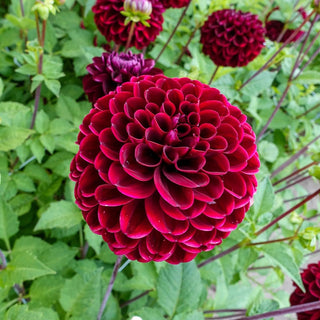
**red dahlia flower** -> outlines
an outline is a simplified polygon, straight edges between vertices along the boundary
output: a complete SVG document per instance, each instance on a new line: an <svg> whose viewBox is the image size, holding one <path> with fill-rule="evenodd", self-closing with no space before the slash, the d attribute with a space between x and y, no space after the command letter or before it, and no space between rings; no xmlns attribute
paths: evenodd
<svg viewBox="0 0 320 320"><path fill-rule="evenodd" d="M203 52L207 55L209 55L212 61L218 66L223 66L238 67L247 65L251 61L258 56L264 46L264 38L265 30L263 27L262 23L257 16L250 13L245 13L231 9L226 9L214 12L213 12L201 29L201 42L203 45Z"/></svg>
<svg viewBox="0 0 320 320"><path fill-rule="evenodd" d="M126 45L130 31L131 23L125 25L125 21L126 17L120 12L124 10L123 4L123 0L97 0L96 4L93 6L92 10L94 13L94 20L99 30L105 37L107 41L113 41L117 44L122 45ZM159 0L152 0L152 11L150 15L151 19L147 21L150 25L149 27L144 25L141 21L135 24L133 35L129 46L134 46L138 49L141 49L147 46L156 39L157 35L162 31L162 27L163 19L162 14L165 9Z"/></svg>
<svg viewBox="0 0 320 320"><path fill-rule="evenodd" d="M153 68L155 63L153 59L144 59L142 54L133 54L130 50L126 53L108 52L103 53L101 57L93 57L93 63L88 65L87 68L89 74L83 77L83 88L90 102L94 103L101 97L113 90L120 84L124 82L129 81L132 76L139 76L145 74L158 74L163 73L161 69Z"/></svg>
<svg viewBox="0 0 320 320"><path fill-rule="evenodd" d="M165 8L181 8L187 6L191 0L161 0Z"/></svg>
<svg viewBox="0 0 320 320"><path fill-rule="evenodd" d="M168 78L163 75L144 75L118 86L115 91L99 99L88 115L84 118L77 141L81 147L71 163L71 179L76 181L75 191L76 203L81 209L84 217L93 232L101 235L115 254L123 254L130 259L143 262L164 260L173 264L190 261L200 252L211 250L230 234L243 219L248 209L257 185L255 174L259 167L259 159L256 150L255 135L244 114L236 107L231 105L219 91L197 81L186 78Z"/></svg>
<svg viewBox="0 0 320 320"><path fill-rule="evenodd" d="M296 32L294 29L288 29L284 30L285 26L286 25L282 22L278 20L270 20L266 22L266 35L271 41L282 42L286 42L292 35L292 34ZM305 33L306 32L300 30L296 34L288 43L292 43L298 41ZM307 16L307 15L304 9L300 8L298 11L304 20ZM272 12L279 10L279 6L270 11L265 20L269 20L268 19Z"/></svg>
<svg viewBox="0 0 320 320"><path fill-rule="evenodd" d="M301 273L301 277L306 291L305 293L294 283L296 288L290 297L290 305L297 305L302 304L319 301L320 299L320 262L317 263L309 264L305 270ZM303 312L297 314L298 320L320 320L320 309L315 310Z"/></svg>

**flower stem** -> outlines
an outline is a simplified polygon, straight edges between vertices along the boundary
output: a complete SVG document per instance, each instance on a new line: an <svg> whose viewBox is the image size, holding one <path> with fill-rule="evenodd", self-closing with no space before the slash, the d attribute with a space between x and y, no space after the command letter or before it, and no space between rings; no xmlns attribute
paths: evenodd
<svg viewBox="0 0 320 320"><path fill-rule="evenodd" d="M103 314L105 308L110 295L116 278L121 262L123 256L121 255L122 256L118 256L116 261L114 267L111 278L109 283L104 297L98 313L97 320L101 320L101 318Z"/></svg>
<svg viewBox="0 0 320 320"><path fill-rule="evenodd" d="M300 202L296 205L291 208L278 217L276 218L264 227L255 233L255 236L259 236L260 235L268 229L274 225L282 219L287 216L292 212L306 203L315 197L320 194L320 188L313 193L305 198L304 200Z"/></svg>
<svg viewBox="0 0 320 320"><path fill-rule="evenodd" d="M131 24L128 37L125 48L125 52L127 52L130 46L132 39L136 23L133 21L132 20Z"/></svg>
<svg viewBox="0 0 320 320"><path fill-rule="evenodd" d="M285 177L279 180L274 183L273 182L273 186L275 186L279 184L284 181L289 179L303 171L311 167L316 164L318 163L315 161L314 161L303 167L302 168L295 171L289 175L288 175Z"/></svg>
<svg viewBox="0 0 320 320"><path fill-rule="evenodd" d="M136 301L140 299L148 294L149 294L149 292L153 291L151 290L146 290L146 291L135 297L127 301L120 305L120 308L123 308Z"/></svg>
<svg viewBox="0 0 320 320"><path fill-rule="evenodd" d="M7 261L5 256L1 250L0 251L0 257L2 261L2 263L0 265L0 270L2 270L6 268L7 266Z"/></svg>
<svg viewBox="0 0 320 320"><path fill-rule="evenodd" d="M168 39L162 48L160 52L156 58L155 59L155 63L157 63L157 62L164 51L170 42L179 26L181 23L190 5L191 1L190 1L183 11L176 25L173 30Z"/></svg>
<svg viewBox="0 0 320 320"><path fill-rule="evenodd" d="M311 178L313 177L311 176L307 176L305 177L304 177L300 179L289 184L288 184L282 188L279 189L275 191L275 194L281 192L285 190L302 182Z"/></svg>
<svg viewBox="0 0 320 320"><path fill-rule="evenodd" d="M224 251L223 251L216 255L204 261L199 264L198 263L198 268L200 268L220 258L221 258L226 255L232 252L237 250L237 249L241 248L241 246L242 242L241 242L237 244Z"/></svg>
<svg viewBox="0 0 320 320"><path fill-rule="evenodd" d="M257 76L269 66L269 65L274 59L283 49L286 45L290 43L290 42L298 33L306 23L310 20L312 16L315 12L315 10L313 10L306 18L302 23L280 47L264 65L255 73L241 85L240 90L244 87Z"/></svg>
<svg viewBox="0 0 320 320"><path fill-rule="evenodd" d="M298 237L296 236L293 236L289 237L278 239L266 241L253 243L249 243L245 246L248 247L252 246L263 245L273 243L282 242L290 240L294 240Z"/></svg>
<svg viewBox="0 0 320 320"><path fill-rule="evenodd" d="M233 320L261 320L266 319L271 317L280 316L293 313L298 313L315 310L320 308L320 301L316 301L316 302L307 303L293 306L265 313L257 315L247 317L243 317L235 319ZM209 319L211 318L206 318Z"/></svg>
<svg viewBox="0 0 320 320"><path fill-rule="evenodd" d="M196 33L199 28L199 26L196 26L192 33L191 34L186 44L182 49L181 53L175 63L179 65L181 62L182 58L187 50L188 47L190 43L194 37Z"/></svg>
<svg viewBox="0 0 320 320"><path fill-rule="evenodd" d="M309 146L315 142L320 138L320 134L305 146L297 152L290 158L281 165L275 170L272 172L270 177L272 178L286 168L308 150Z"/></svg>
<svg viewBox="0 0 320 320"><path fill-rule="evenodd" d="M203 312L204 314L219 313L245 313L246 311L246 309L219 309L215 310L208 310Z"/></svg>
<svg viewBox="0 0 320 320"><path fill-rule="evenodd" d="M209 87L210 86L217 73L219 69L219 66L216 66L214 71L208 83Z"/></svg>
<svg viewBox="0 0 320 320"><path fill-rule="evenodd" d="M320 103L317 104L313 107L309 109L303 113L296 117L296 119L300 119L301 117L305 116L309 113L315 110L320 107Z"/></svg>

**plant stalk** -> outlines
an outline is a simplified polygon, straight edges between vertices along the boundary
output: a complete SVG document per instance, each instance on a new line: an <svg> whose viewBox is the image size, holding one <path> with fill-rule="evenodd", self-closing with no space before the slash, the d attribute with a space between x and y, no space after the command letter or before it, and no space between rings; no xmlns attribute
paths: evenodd
<svg viewBox="0 0 320 320"><path fill-rule="evenodd" d="M149 292L153 291L151 290L146 290L146 291L135 297L127 301L120 305L120 308L123 308L136 301L149 294Z"/></svg>
<svg viewBox="0 0 320 320"><path fill-rule="evenodd" d="M7 266L7 262L6 258L1 249L0 250L0 257L2 261L2 263L0 265L0 270L2 270L6 268Z"/></svg>
<svg viewBox="0 0 320 320"><path fill-rule="evenodd" d="M164 51L172 39L177 30L181 23L191 3L191 1L190 1L183 11L178 21L173 30L168 39L162 48L160 52L156 58L155 59L155 63L157 63L157 62Z"/></svg>
<svg viewBox="0 0 320 320"><path fill-rule="evenodd" d="M182 49L181 53L175 63L175 64L179 65L181 62L182 58L187 50L188 47L190 43L194 37L196 33L199 28L199 26L196 26L192 33L191 34L186 44Z"/></svg>
<svg viewBox="0 0 320 320"><path fill-rule="evenodd" d="M133 21L132 20L131 25L129 31L129 33L125 48L125 52L127 52L130 46L132 39L136 23Z"/></svg>
<svg viewBox="0 0 320 320"><path fill-rule="evenodd" d="M210 86L217 73L219 69L219 66L216 66L212 75L208 83L209 87Z"/></svg>
<svg viewBox="0 0 320 320"><path fill-rule="evenodd" d="M115 280L120 266L121 262L123 256L121 255L122 256L118 256L114 266L113 272L109 283L104 297L98 313L97 320L101 320L101 318L102 316L108 300L110 296Z"/></svg>

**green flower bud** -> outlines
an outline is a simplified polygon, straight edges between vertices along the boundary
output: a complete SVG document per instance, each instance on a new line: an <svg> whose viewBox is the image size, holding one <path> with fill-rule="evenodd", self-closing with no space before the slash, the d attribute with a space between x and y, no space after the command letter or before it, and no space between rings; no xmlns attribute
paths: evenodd
<svg viewBox="0 0 320 320"><path fill-rule="evenodd" d="M152 12L152 4L150 1L146 0L125 0L124 3L124 11L120 11L122 15L126 16L125 23L126 24L130 23L130 21L135 22L135 23L140 22L146 26L150 26L147 20L149 20Z"/></svg>

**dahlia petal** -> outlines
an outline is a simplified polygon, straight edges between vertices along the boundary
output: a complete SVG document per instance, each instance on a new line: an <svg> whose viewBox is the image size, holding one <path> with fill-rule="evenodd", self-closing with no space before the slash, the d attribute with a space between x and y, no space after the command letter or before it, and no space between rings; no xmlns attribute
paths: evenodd
<svg viewBox="0 0 320 320"><path fill-rule="evenodd" d="M208 111L208 110L217 112L222 119L227 116L229 115L229 111L225 104L220 101L216 100L206 100L208 101L201 102L200 105L200 111Z"/></svg>
<svg viewBox="0 0 320 320"><path fill-rule="evenodd" d="M99 205L98 210L98 218L100 225L104 228L109 232L115 233L120 231L119 217L120 215L121 207L109 207Z"/></svg>
<svg viewBox="0 0 320 320"><path fill-rule="evenodd" d="M135 113L136 111L140 109L144 109L146 102L143 98L137 97L132 97L128 99L127 100L124 105L124 111L126 116L131 119L134 119Z"/></svg>
<svg viewBox="0 0 320 320"><path fill-rule="evenodd" d="M152 179L153 178L154 170L152 167L146 167L141 165L136 161L135 154L135 148L136 148L135 144L131 143L125 143L120 150L120 157L119 155L121 165L122 165L124 171L134 178L140 181L148 181Z"/></svg>
<svg viewBox="0 0 320 320"><path fill-rule="evenodd" d="M228 146L228 142L227 141L224 137L220 136L215 136L210 142L210 147L213 151L217 151L219 152L224 151L226 150Z"/></svg>
<svg viewBox="0 0 320 320"><path fill-rule="evenodd" d="M203 166L203 171L211 175L218 175L227 173L230 169L230 165L227 157L224 155L220 153L210 153L212 154L207 154L206 159L206 163L204 167Z"/></svg>
<svg viewBox="0 0 320 320"><path fill-rule="evenodd" d="M212 138L216 135L217 131L216 127L209 123L205 123L200 125L200 135L202 139L208 140L212 140Z"/></svg>
<svg viewBox="0 0 320 320"><path fill-rule="evenodd" d="M128 204L123 206L120 213L120 227L122 232L128 237L132 239L140 239L148 235L153 229L147 218L144 207L144 201L133 201Z"/></svg>
<svg viewBox="0 0 320 320"><path fill-rule="evenodd" d="M189 148L187 147L173 147L165 145L163 149L163 156L164 160L168 163L175 163L177 162L179 158L183 157L189 150Z"/></svg>
<svg viewBox="0 0 320 320"><path fill-rule="evenodd" d="M84 171L81 176L79 180L79 186L78 190L81 190L81 194L86 197L90 197L94 195L96 189L99 185L103 183L94 167L90 164Z"/></svg>
<svg viewBox="0 0 320 320"><path fill-rule="evenodd" d="M158 153L162 152L163 146L163 137L161 133L155 129L153 128L148 128L145 132L145 137L147 145L155 152Z"/></svg>
<svg viewBox="0 0 320 320"><path fill-rule="evenodd" d="M221 178L217 176L210 176L208 185L204 187L200 187L194 190L194 195L195 199L206 202L211 203L215 201L213 200L220 198L222 194L224 191L224 185Z"/></svg>
<svg viewBox="0 0 320 320"><path fill-rule="evenodd" d="M315 297L318 299L320 299L320 288L316 283L314 280L310 285L309 288L310 293Z"/></svg>
<svg viewBox="0 0 320 320"><path fill-rule="evenodd" d="M141 143L136 146L135 153L135 157L138 163L143 166L150 167L157 167L161 163L161 159L157 153L156 153L145 144Z"/></svg>
<svg viewBox="0 0 320 320"><path fill-rule="evenodd" d="M98 218L97 211L97 207L95 207L88 211L88 212L85 219L89 226L92 231L97 234L101 234L103 229L103 226L100 225Z"/></svg>
<svg viewBox="0 0 320 320"><path fill-rule="evenodd" d="M227 173L223 178L225 190L227 191L235 197L239 199L243 198L246 195L247 191L246 183L244 179L241 174L235 172L233 173Z"/></svg>
<svg viewBox="0 0 320 320"><path fill-rule="evenodd" d="M191 173L185 172L182 174L179 172L175 170L169 170L169 168L168 167L164 167L162 171L166 178L175 184L190 188L195 188L202 187L208 185L209 181L210 181L207 175L203 173Z"/></svg>
<svg viewBox="0 0 320 320"><path fill-rule="evenodd" d="M241 140L240 139L238 133L235 129L235 128L231 126L232 125L226 123L222 123L218 130L217 134L220 136L224 137L227 141L228 145L227 150L226 148L225 153L231 153L235 151L239 145Z"/></svg>
<svg viewBox="0 0 320 320"><path fill-rule="evenodd" d="M221 121L219 113L217 111L208 109L206 109L200 111L200 124L209 123L216 127L219 127L221 123Z"/></svg>
<svg viewBox="0 0 320 320"><path fill-rule="evenodd" d="M184 96L181 90L176 89L172 89L167 92L167 98L175 107L175 112L178 108L179 110L180 103L184 100ZM170 112L169 115L171 116L174 114Z"/></svg>
<svg viewBox="0 0 320 320"><path fill-rule="evenodd" d="M227 155L230 165L230 171L233 172L239 171L243 169L247 166L248 154L245 149L241 146L239 145L237 149L231 154L229 154Z"/></svg>
<svg viewBox="0 0 320 320"><path fill-rule="evenodd" d="M179 105L177 106L176 107L174 103L169 101L165 101L161 106L160 111L167 114L171 117L173 117L176 112L177 108L178 110ZM179 89L178 91L180 92Z"/></svg>
<svg viewBox="0 0 320 320"><path fill-rule="evenodd" d="M92 133L88 135L81 141L80 146L80 155L83 159L92 164L94 163L95 158L99 152L100 150L98 137L93 134Z"/></svg>
<svg viewBox="0 0 320 320"><path fill-rule="evenodd" d="M146 199L145 202L145 210L150 223L156 230L162 233L168 233L174 235L179 235L184 234L188 229L190 223L186 220L182 221L178 221L173 219L167 215L159 208L158 201L158 196L154 196Z"/></svg>
<svg viewBox="0 0 320 320"><path fill-rule="evenodd" d="M234 209L235 202L234 197L227 192L224 192L222 196L218 199L217 199L215 203L210 205L210 208L211 210L224 215L228 215L231 214Z"/></svg>
<svg viewBox="0 0 320 320"><path fill-rule="evenodd" d="M117 246L120 248L126 248L124 249L130 248L134 248L138 245L139 241L139 239L135 239L127 237L127 236L120 231L120 232L114 234L115 238L115 239L117 242ZM114 245L115 247L115 244Z"/></svg>
<svg viewBox="0 0 320 320"><path fill-rule="evenodd" d="M145 98L148 103L156 103L159 107L164 101L166 96L166 92L160 88L152 87L145 91Z"/></svg>
<svg viewBox="0 0 320 320"><path fill-rule="evenodd" d="M126 142L128 139L128 134L126 128L127 123L128 125L129 120L126 115L122 112L114 115L111 120L111 129L113 134L117 141L124 142Z"/></svg>
<svg viewBox="0 0 320 320"><path fill-rule="evenodd" d="M214 241L216 234L216 229L214 229L210 231L206 231L196 230L196 231L194 235L190 240L185 242L185 245L196 248L198 248L202 246L210 243L213 241Z"/></svg>
<svg viewBox="0 0 320 320"><path fill-rule="evenodd" d="M114 115L120 112L124 112L124 105L129 98L132 97L132 93L130 92L119 92L114 95L114 99L113 97L109 102L109 108L110 112Z"/></svg>
<svg viewBox="0 0 320 320"><path fill-rule="evenodd" d="M192 260L196 257L197 254L195 253L186 252L186 251L182 249L179 245L177 245L174 250L171 256L166 261L169 263L173 264L186 263Z"/></svg>
<svg viewBox="0 0 320 320"><path fill-rule="evenodd" d="M153 119L152 122L153 127L157 130L159 130L164 133L167 132L169 132L172 128L173 127L171 118L168 114L159 112L161 113L156 114Z"/></svg>
<svg viewBox="0 0 320 320"><path fill-rule="evenodd" d="M171 205L162 198L160 196L159 203L161 208L164 212L166 214L170 217L176 220L180 220L183 221L188 219L184 213L183 212L185 211L182 211L176 207L171 206Z"/></svg>
<svg viewBox="0 0 320 320"><path fill-rule="evenodd" d="M188 209L182 210L183 215L191 219L195 218L203 213L206 208L207 204L205 202L201 201L195 200L193 206Z"/></svg>
<svg viewBox="0 0 320 320"><path fill-rule="evenodd" d="M194 195L192 189L181 186L174 184L164 177L160 167L156 167L154 174L154 183L157 190L164 200L165 200L174 207L178 207L182 209L187 209L191 207L194 201Z"/></svg>
<svg viewBox="0 0 320 320"><path fill-rule="evenodd" d="M190 219L190 222L192 226L198 230L205 231L212 231L214 228L213 219L208 217L209 216L201 215L193 219Z"/></svg>
<svg viewBox="0 0 320 320"><path fill-rule="evenodd" d="M117 187L120 192L129 197L136 199L144 199L152 195L155 190L153 181L148 181L144 182L136 180L126 173L123 169L120 163L114 162L110 166L108 175L111 183L112 184Z"/></svg>
<svg viewBox="0 0 320 320"><path fill-rule="evenodd" d="M151 117L149 113L145 110L137 110L134 115L135 124L136 123L137 123L143 128L147 129L150 125L151 121Z"/></svg>
<svg viewBox="0 0 320 320"><path fill-rule="evenodd" d="M193 173L197 173L198 172L205 166L206 162L206 161L205 157L199 155L198 157L185 157L181 159L178 160L175 164L176 169L181 172Z"/></svg>
<svg viewBox="0 0 320 320"><path fill-rule="evenodd" d="M128 123L126 130L128 134L130 141L135 143L139 143L144 142L145 132L145 130L140 124L136 123Z"/></svg>
<svg viewBox="0 0 320 320"><path fill-rule="evenodd" d="M171 242L170 242L164 238L161 234L155 230L153 230L146 238L146 244L147 248L151 254L159 255L163 257L169 257L172 253L175 247L175 243Z"/></svg>
<svg viewBox="0 0 320 320"><path fill-rule="evenodd" d="M243 173L248 174L254 174L258 172L259 170L260 165L260 161L259 158L258 153L255 153L247 162L247 166L243 169L242 170Z"/></svg>
<svg viewBox="0 0 320 320"><path fill-rule="evenodd" d="M100 144L101 151L105 154L105 156L112 160L116 160L115 161L119 160L119 152L122 145L114 136L111 129L107 128L102 131L101 132L99 136Z"/></svg>
<svg viewBox="0 0 320 320"><path fill-rule="evenodd" d="M116 187L115 187L111 185L105 184L97 187L95 193L95 197L98 202L101 206L110 206L112 207L124 205L132 201L133 199L119 192Z"/></svg>
<svg viewBox="0 0 320 320"><path fill-rule="evenodd" d="M94 162L94 166L98 173L100 177L104 182L109 183L108 173L110 165L112 164L112 161L108 158L101 152L99 152L99 153L96 157Z"/></svg>
<svg viewBox="0 0 320 320"><path fill-rule="evenodd" d="M89 127L91 120L94 114L98 112L96 109L91 109L90 113L88 115L84 117L83 121L79 128L81 132L85 135L88 135L92 133Z"/></svg>
<svg viewBox="0 0 320 320"><path fill-rule="evenodd" d="M251 135L247 134L244 134L244 136L241 142L241 146L245 149L248 154L248 156L249 158L253 156L257 149L257 147L255 143L255 137Z"/></svg>
<svg viewBox="0 0 320 320"><path fill-rule="evenodd" d="M111 123L111 118L112 116L109 110L105 110L107 111L102 111L95 114L93 116L91 119L91 122L89 126L90 130L96 135L99 136L100 133L104 128L109 127L110 127Z"/></svg>

